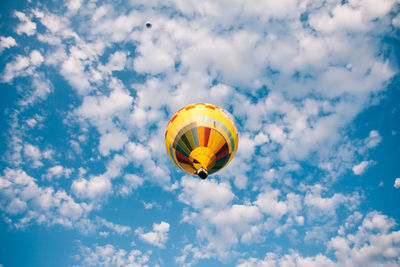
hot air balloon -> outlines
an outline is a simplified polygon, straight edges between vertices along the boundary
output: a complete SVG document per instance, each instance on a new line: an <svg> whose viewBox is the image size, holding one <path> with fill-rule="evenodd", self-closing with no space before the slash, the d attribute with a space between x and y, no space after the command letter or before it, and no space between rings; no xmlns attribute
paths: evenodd
<svg viewBox="0 0 400 267"><path fill-rule="evenodd" d="M230 115L223 109L215 105L203 103L196 103L184 107L174 114L169 122L165 135L165 140L166 148L171 159L174 164L181 169L191 174L197 175L203 179L227 166L234 156L238 146L238 135L236 127Z"/></svg>

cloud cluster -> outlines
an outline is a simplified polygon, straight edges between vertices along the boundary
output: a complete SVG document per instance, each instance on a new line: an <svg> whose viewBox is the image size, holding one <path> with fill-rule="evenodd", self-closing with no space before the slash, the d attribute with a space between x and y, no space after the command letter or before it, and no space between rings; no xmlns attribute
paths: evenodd
<svg viewBox="0 0 400 267"><path fill-rule="evenodd" d="M23 33L29 36L35 34L36 30L36 23L32 22L31 19L25 13L17 11L13 14L20 20L21 23L17 26L16 31L19 34L23 34Z"/></svg>
<svg viewBox="0 0 400 267"><path fill-rule="evenodd" d="M139 238L148 243L152 245L157 246L161 248L164 248L166 243L168 239L168 234L170 227L169 223L162 221L162 222L158 224L154 223L153 226L153 231L148 232L144 232L144 228L139 228L135 230L135 235L136 233L139 237Z"/></svg>
<svg viewBox="0 0 400 267"><path fill-rule="evenodd" d="M341 235L331 238L328 244L328 251L334 254L335 260L321 254L314 256L305 257L293 250L290 254L279 255L275 253L267 253L264 259L259 259L253 258L242 260L237 266L243 267L262 266L356 266L396 266L400 264L399 260L400 252L399 246L400 242L400 231L390 231L394 225L393 221L381 214L374 212L367 214L354 233L345 235Z"/></svg>
<svg viewBox="0 0 400 267"><path fill-rule="evenodd" d="M149 260L149 254L143 253L139 250L135 249L129 250L120 249L110 244L103 245L105 246L96 245L92 248L83 246L81 246L81 250L80 254L76 255L76 259L81 263L74 266L140 266L149 266L146 264Z"/></svg>
<svg viewBox="0 0 400 267"><path fill-rule="evenodd" d="M384 140L375 128L362 138L347 137L346 127L381 94L397 71L382 50L382 38L399 25L400 17L392 11L397 2L393 0L328 0L323 5L317 0L252 1L137 1L121 4L72 0L61 7L64 12L38 9L13 13L20 22L14 29L18 37L31 38L35 44L14 56L6 63L1 75L2 82L19 84L23 80L31 85L29 90L18 89L23 98L18 104L22 110L32 107L56 90L65 90L72 95L62 123L67 129L69 158L76 158L76 171L56 159L62 150L50 153L41 138L31 138L45 119L25 118L23 114L15 111L10 133L8 164L19 168L7 168L0 178L1 209L12 224L21 227L34 221L40 224L93 229L106 228L120 234L132 232L130 226L118 225L101 218L90 220L90 214L111 196L128 196L148 183L177 194L177 200L186 205L182 213L182 223L188 223L196 229L196 242L187 242L176 262L182 265L189 265L206 258L226 260L239 255L235 249L240 245L246 246L269 239L296 238L327 245L327 251L336 256L336 261L322 254L312 257L304 257L298 252L287 254L267 253L265 259L245 259L238 265L247 266L278 265L345 265L352 261L365 264L383 261L396 264L398 233L388 231L394 225L389 218L377 213L367 214L356 233L344 235L351 225L340 227L341 235L331 238L338 228L339 214L355 214L363 194L334 192L330 186L348 172L362 176L375 162L368 154ZM215 180L200 181L176 172L166 155L163 140L166 124L174 112L190 102L209 102L222 106L234 115L240 134L239 149L230 166L217 175ZM148 263L148 255L136 250L128 251L106 245L82 249L82 265L142 265ZM153 224L152 229L137 228L134 232L141 240L159 248L165 247L171 224L164 222ZM22 43L10 36L0 38L0 52ZM50 185L39 182L27 174L31 171L43 172L42 176ZM53 73L65 80L66 88L58 89L53 84L60 83ZM67 187L57 186L62 177L70 178ZM144 22L152 17L152 30L145 30ZM394 187L399 188L397 178Z"/></svg>
<svg viewBox="0 0 400 267"><path fill-rule="evenodd" d="M283 237L288 238L292 235L301 238L307 242L311 240L315 242L326 242L331 234L335 234L336 228L332 226L337 222L337 211L340 207L344 213L351 214L359 205L361 197L356 194L352 196L339 193L331 194L328 189L319 184L312 186L304 186L299 193L285 193L281 190L267 187L256 195L253 201L251 199L236 201L237 197L233 194L232 190L226 183L218 183L214 181L193 179L184 175L181 182L179 199L190 207L183 214L182 221L197 226L197 242L186 245L181 256L176 258L176 262L190 265L204 258L216 257L224 261L234 254L234 248L242 245L263 242L267 239L272 240Z"/></svg>
<svg viewBox="0 0 400 267"><path fill-rule="evenodd" d="M6 37L2 36L0 38L0 52L1 54L4 50L17 45L17 44L14 38L10 36Z"/></svg>
<svg viewBox="0 0 400 267"><path fill-rule="evenodd" d="M0 179L0 193L2 197L1 206L2 211L7 214L8 220L13 221L16 228L22 228L33 222L45 225L53 225L58 224L70 228L74 227L84 229L86 223L88 222L85 217L88 212L92 209L91 205L77 202L62 189L56 191L51 187L42 187L38 185L35 179L26 174L23 170L17 169L6 169ZM90 231L90 222L87 230Z"/></svg>

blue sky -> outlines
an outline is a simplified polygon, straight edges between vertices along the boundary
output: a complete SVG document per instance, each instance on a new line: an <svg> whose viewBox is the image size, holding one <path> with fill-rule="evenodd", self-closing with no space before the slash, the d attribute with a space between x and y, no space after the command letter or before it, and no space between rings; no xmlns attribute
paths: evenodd
<svg viewBox="0 0 400 267"><path fill-rule="evenodd" d="M3 1L1 5L0 28L0 123L1 127L0 220L0 266L370 266L400 266L400 138L400 77L399 73L400 45L400 2L395 0L375 0L191 1L96 1L72 0L68 1ZM195 102L207 102L221 106L233 115L239 132L239 148L234 160L222 171L204 180L185 174L174 166L165 150L164 135L168 120L182 107ZM153 27L146 30L145 21L152 21Z"/></svg>

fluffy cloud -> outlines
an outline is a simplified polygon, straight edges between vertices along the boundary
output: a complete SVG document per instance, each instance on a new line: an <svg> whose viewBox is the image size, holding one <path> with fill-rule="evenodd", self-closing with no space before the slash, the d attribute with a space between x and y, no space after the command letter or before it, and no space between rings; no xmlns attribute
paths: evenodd
<svg viewBox="0 0 400 267"><path fill-rule="evenodd" d="M14 77L19 76L24 74L24 70L29 66L29 60L27 57L21 56L17 56L14 62L8 63L7 64L5 68L2 78L4 82L10 82Z"/></svg>
<svg viewBox="0 0 400 267"><path fill-rule="evenodd" d="M101 199L104 195L108 195L112 193L112 184L108 179L103 176L93 176L88 180L83 178L74 180L71 186L71 190L79 197L84 199L97 200Z"/></svg>
<svg viewBox="0 0 400 267"><path fill-rule="evenodd" d="M231 202L234 197L234 195L228 185L221 183L219 184L213 180L204 180L194 179L193 177L183 176L181 180L182 191L178 198L184 203L189 204L195 208L202 208L210 206L213 207L224 207Z"/></svg>
<svg viewBox="0 0 400 267"><path fill-rule="evenodd" d="M157 246L161 248L164 248L166 243L168 239L168 234L170 227L169 223L163 221L159 224L154 223L153 226L153 231L148 232L144 232L144 228L139 228L135 230L135 232L139 237L139 238L148 243L152 245Z"/></svg>
<svg viewBox="0 0 400 267"><path fill-rule="evenodd" d="M60 165L55 165L55 166L48 168L47 172L46 177L48 180L52 180L54 178L58 179L59 178L63 176L68 179L73 171L72 169L66 168Z"/></svg>
<svg viewBox="0 0 400 267"><path fill-rule="evenodd" d="M58 224L70 228L75 227L84 231L90 231L91 224L85 220L85 214L91 210L90 206L84 203L78 203L69 195L63 190L59 190L55 191L52 187L41 187L37 184L36 180L28 175L23 170L6 169L0 179L0 194L3 200L1 203L0 208L6 212L6 216L10 216L9 220L15 228L21 228L36 220L37 224L50 225Z"/></svg>
<svg viewBox="0 0 400 267"><path fill-rule="evenodd" d="M42 154L42 153L38 147L31 144L25 144L24 147L24 153L25 157L32 161L34 167L39 167L43 165L43 164L41 161L43 155Z"/></svg>
<svg viewBox="0 0 400 267"><path fill-rule="evenodd" d="M369 134L368 138L365 140L366 146L367 148L371 148L375 147L382 141L382 137L380 135L378 131L374 130L372 130Z"/></svg>
<svg viewBox="0 0 400 267"><path fill-rule="evenodd" d="M17 44L14 38L10 36L6 37L2 36L0 38L0 52L1 54L4 50L17 45Z"/></svg>
<svg viewBox="0 0 400 267"><path fill-rule="evenodd" d="M124 176L124 180L125 182L123 186L121 187L120 192L121 194L125 196L130 194L134 188L135 189L136 189L144 183L144 178L138 176L133 174L129 174L129 173Z"/></svg>
<svg viewBox="0 0 400 267"><path fill-rule="evenodd" d="M138 143L129 142L126 147L126 154L127 158L131 160L135 166L144 168L142 169L148 176L147 178L151 181L155 182L157 184L164 186L169 184L170 179L169 175L169 171L163 166L157 163L153 157L150 148Z"/></svg>
<svg viewBox="0 0 400 267"><path fill-rule="evenodd" d="M365 172L367 168L373 164L375 163L372 161L362 161L362 162L356 165L354 165L352 169L354 174L357 175L361 175Z"/></svg>
<svg viewBox="0 0 400 267"><path fill-rule="evenodd" d="M100 224L112 230L121 235L125 235L131 232L132 231L131 227L127 226L120 225L110 222L103 218L98 218Z"/></svg>
<svg viewBox="0 0 400 267"><path fill-rule="evenodd" d="M279 191L280 190L274 190L264 193L260 194L257 199L254 203L265 213L269 215L278 219L282 217L288 210L288 208L286 203L282 201L278 201Z"/></svg>
<svg viewBox="0 0 400 267"><path fill-rule="evenodd" d="M108 155L112 150L117 151L121 150L121 149L128 140L128 138L126 134L118 131L113 131L115 132L110 132L105 134L101 136L99 146L99 150L102 155Z"/></svg>
<svg viewBox="0 0 400 267"><path fill-rule="evenodd" d="M77 265L80 266L129 266L147 266L146 264L149 260L149 255L141 252L140 250L134 249L127 251L126 250L117 248L110 244L103 245L105 246L96 245L92 248L83 246L81 246L80 250L80 254L76 257L79 261L81 265Z"/></svg>
<svg viewBox="0 0 400 267"><path fill-rule="evenodd" d="M253 258L242 260L237 266L243 267L262 266L349 266L375 266L379 265L386 266L394 266L399 264L399 260L400 251L399 247L400 241L400 231L389 231L394 225L392 220L385 216L375 212L367 214L355 233L344 236L333 237L328 244L328 250L334 254L336 259L334 260L324 255L320 254L313 256L305 257L297 252L293 251L289 254L280 255L273 253L267 253L264 259Z"/></svg>
<svg viewBox="0 0 400 267"><path fill-rule="evenodd" d="M41 54L38 50L33 50L30 54L30 62L35 65L40 65L44 60L42 55Z"/></svg>
<svg viewBox="0 0 400 267"><path fill-rule="evenodd" d="M203 258L207 258L211 255L225 261L233 254L232 248L236 246L240 243L245 244L249 244L263 240L261 234L263 231L261 220L263 217L258 207L246 203L243 205L234 205L228 206L223 209L212 207L201 209L197 211L184 213L182 220L198 227L197 236L199 247L193 247L188 251L183 254L193 253L193 260L196 261ZM199 255L193 252L197 250L204 255ZM209 256L203 257L208 254Z"/></svg>
<svg viewBox="0 0 400 267"><path fill-rule="evenodd" d="M383 51L380 38L399 25L399 16L392 12L394 0L327 1L322 5L316 1L214 1L138 1L121 6L76 0L65 2L63 17L48 10L33 9L30 13L15 12L20 22L15 31L34 39L35 49L25 48L25 54L16 55L6 63L1 77L4 82L19 84L17 77L27 77L32 89L21 103L26 110L53 92L53 71L61 75L72 88L70 105L65 125L77 155L76 162L88 172L71 181L71 197L61 188L42 187L22 170L5 172L0 181L2 197L1 208L10 218L19 217L18 225L25 225L30 221L71 227L79 224L92 229L104 227L122 234L130 232L130 228L99 219L94 223L87 218L95 203L114 193L126 196L149 181L166 190L178 192L178 200L186 204L181 220L195 228L197 243L184 245L183 256L176 261L182 266L190 256L195 260L214 257L225 260L234 255L236 246L282 237L295 239L299 236L306 241L319 237L325 245L337 230L338 208L345 207L343 214L358 207L359 195L351 196L331 190L330 185L352 168L355 175L361 175L373 161L358 161L366 158L367 151L383 141L377 130L371 130L367 138L358 140L344 136L347 125L375 100L396 72ZM186 103L198 101L217 103L231 112L237 121L240 137L239 151L231 164L212 179L204 181L186 176L181 177L166 155L163 141L163 133L169 117ZM345 235L352 227L349 221L340 229L338 239L331 239L328 253L343 251L341 258L361 257L364 245L373 263L378 257L369 250L381 252L390 263L396 254L391 248L374 250L379 243L396 243L397 234L387 232L381 235L362 236L362 231L388 231L383 225L389 221L384 215L371 214L360 227L358 244L354 235ZM33 161L28 169L44 166L49 179L70 175L63 162L47 164L41 143L30 144L24 139L30 135L22 130L10 141L11 158L14 162ZM126 251L108 245L84 249L82 265L113 265L146 264L148 259L138 251ZM294 251L281 257L276 254L267 254L265 260L253 259L243 261L241 265L330 265L336 262L324 255L305 257ZM144 241L162 248L168 239L169 223L161 222L148 232L141 227L134 232ZM15 113L13 129L22 128L18 121L25 121L34 130L37 120L27 120L22 113ZM12 37L1 39L1 47L8 48L17 44ZM144 30L144 23L149 17L154 18L152 30ZM102 174L92 172L105 166ZM26 177L27 183L13 182ZM73 132L77 123L80 133ZM355 254L344 249L346 244ZM44 68L49 68L48 72L39 72ZM75 201L73 197L89 203Z"/></svg>
<svg viewBox="0 0 400 267"><path fill-rule="evenodd" d="M400 188L400 178L396 178L394 183L394 187L396 188Z"/></svg>
<svg viewBox="0 0 400 267"><path fill-rule="evenodd" d="M21 22L16 29L16 32L19 34L25 33L26 35L30 36L36 33L36 23L32 22L26 15L25 13L16 11L14 14Z"/></svg>

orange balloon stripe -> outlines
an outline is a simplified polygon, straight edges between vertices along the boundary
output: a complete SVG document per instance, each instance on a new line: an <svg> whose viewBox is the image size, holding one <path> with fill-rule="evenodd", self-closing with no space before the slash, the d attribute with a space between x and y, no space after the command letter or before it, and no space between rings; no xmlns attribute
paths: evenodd
<svg viewBox="0 0 400 267"><path fill-rule="evenodd" d="M204 145L205 143L205 128L203 127L199 127L198 129L199 145L202 146L206 146Z"/></svg>

